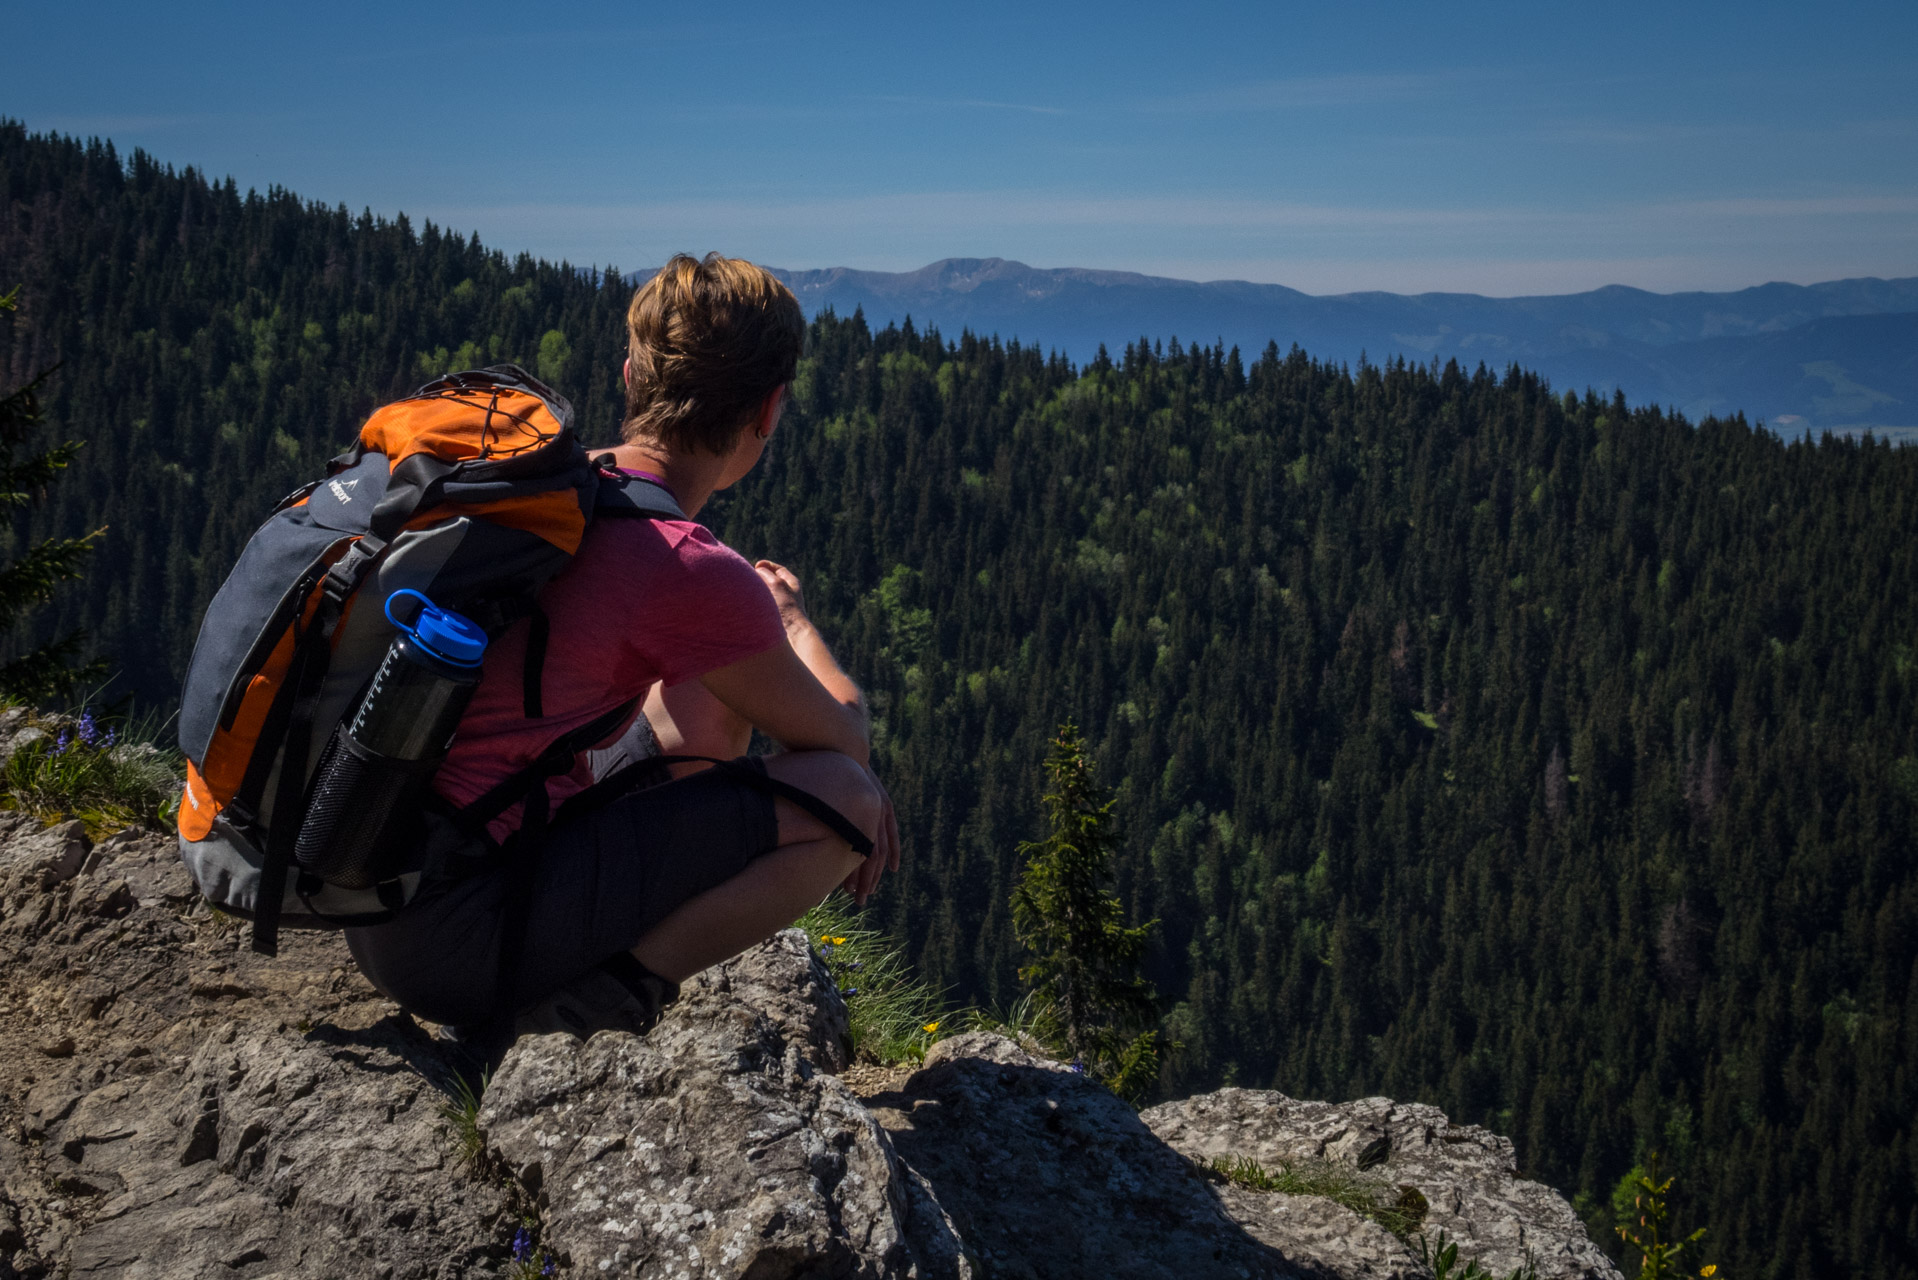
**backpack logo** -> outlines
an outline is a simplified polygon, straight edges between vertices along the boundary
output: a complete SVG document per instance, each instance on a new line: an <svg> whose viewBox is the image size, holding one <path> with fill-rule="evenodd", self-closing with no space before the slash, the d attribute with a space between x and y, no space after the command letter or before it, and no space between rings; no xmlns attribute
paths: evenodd
<svg viewBox="0 0 1918 1280"><path fill-rule="evenodd" d="M341 504L349 504L352 500L349 491L357 486L360 481L356 478L342 482L338 480L329 481L328 488Z"/></svg>

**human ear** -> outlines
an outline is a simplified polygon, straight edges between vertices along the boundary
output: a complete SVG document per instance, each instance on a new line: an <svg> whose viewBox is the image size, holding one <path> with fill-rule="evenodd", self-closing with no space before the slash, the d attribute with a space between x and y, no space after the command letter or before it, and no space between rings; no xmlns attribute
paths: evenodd
<svg viewBox="0 0 1918 1280"><path fill-rule="evenodd" d="M762 440L768 439L777 427L783 411L787 389L787 385L782 384L769 393L759 407L755 421L755 435Z"/></svg>

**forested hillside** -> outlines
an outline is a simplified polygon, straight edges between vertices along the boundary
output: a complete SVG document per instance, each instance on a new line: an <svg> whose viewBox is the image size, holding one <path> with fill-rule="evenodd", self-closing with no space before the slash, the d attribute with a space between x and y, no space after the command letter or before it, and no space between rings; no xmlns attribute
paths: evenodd
<svg viewBox="0 0 1918 1280"><path fill-rule="evenodd" d="M1028 348L817 321L792 412L763 468L709 513L728 542L797 567L817 614L877 703L880 756L907 831L908 865L874 908L931 977L969 998L1007 1000L1016 964L1007 905L1018 842L1037 834L1039 761L1059 721L1077 720L1120 798L1123 895L1138 917L1163 921L1154 974L1184 1048L1164 1084L1174 1094L1234 1081L1304 1096L1421 1098L1513 1136L1524 1169L1576 1195L1606 1242L1618 1178L1654 1147L1681 1173L1682 1217L1711 1226L1711 1254L1736 1277L1914 1274L1918 1036L1918 451L1836 442L1788 447L1735 421L1692 424L1509 372L1326 366L1298 352L1255 358L1155 339L1081 369ZM47 403L60 427L91 442L35 529L112 526L93 575L46 624L85 622L143 697L166 698L190 648L198 611L270 502L345 441L368 406L446 365L515 357L555 377L596 437L611 436L623 287L611 278L491 255L472 242L231 187L0 128L0 279L24 281L27 304L0 342L8 379L63 359Z"/></svg>
<svg viewBox="0 0 1918 1280"><path fill-rule="evenodd" d="M62 366L43 392L51 421L87 443L51 503L36 511L32 529L107 527L88 582L36 616L40 635L83 624L123 674L112 690L158 705L175 698L203 608L265 511L351 440L370 409L448 368L514 360L563 386L585 421L612 431L619 415L625 286L617 278L490 252L472 240L313 204L279 189L260 195L167 168L138 152L124 164L111 147L31 137L17 124L0 122L0 288L23 284L18 313L0 317L0 374L10 388L56 362Z"/></svg>

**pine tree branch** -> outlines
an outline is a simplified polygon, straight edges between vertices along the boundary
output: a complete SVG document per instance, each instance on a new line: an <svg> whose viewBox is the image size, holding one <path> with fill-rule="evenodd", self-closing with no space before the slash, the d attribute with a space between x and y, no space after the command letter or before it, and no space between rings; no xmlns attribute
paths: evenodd
<svg viewBox="0 0 1918 1280"><path fill-rule="evenodd" d="M47 601L61 583L79 576L96 543L106 532L103 527L79 538L49 540L32 547L0 571L0 620L9 620L25 608Z"/></svg>
<svg viewBox="0 0 1918 1280"><path fill-rule="evenodd" d="M0 399L0 447L10 455L13 450L22 447L28 435L40 425L44 417L39 398L39 389L61 366L57 364L42 371L27 383Z"/></svg>
<svg viewBox="0 0 1918 1280"><path fill-rule="evenodd" d="M0 508L26 506L72 461L84 442L68 441L32 455L17 463L0 463Z"/></svg>

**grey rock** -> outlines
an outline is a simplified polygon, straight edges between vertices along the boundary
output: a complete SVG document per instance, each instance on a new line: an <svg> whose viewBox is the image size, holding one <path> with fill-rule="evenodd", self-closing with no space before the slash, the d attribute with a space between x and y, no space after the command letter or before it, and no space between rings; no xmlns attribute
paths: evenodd
<svg viewBox="0 0 1918 1280"><path fill-rule="evenodd" d="M12 708L0 714L0 764L4 764L15 752L32 742L46 739L52 736L42 727L25 723L27 714L23 708Z"/></svg>
<svg viewBox="0 0 1918 1280"><path fill-rule="evenodd" d="M571 1269L588 1275L701 1277L900 1276L914 1274L905 1242L906 1190L882 1130L852 1092L821 1068L844 1063L844 1010L826 973L797 931L789 931L687 985L681 999L646 1036L603 1030L584 1043L560 1034L523 1039L510 1051L487 1091L480 1122L494 1156L539 1198L548 1244Z"/></svg>
<svg viewBox="0 0 1918 1280"><path fill-rule="evenodd" d="M0 1276L176 1277L224 1274L295 1277L442 1277L502 1275L516 1218L507 1188L462 1169L441 1108L451 1079L434 1043L354 973L338 935L288 934L275 961L252 956L241 931L196 908L168 836L125 832L89 848L76 823L50 828L0 821L0 1023Z"/></svg>
<svg viewBox="0 0 1918 1280"><path fill-rule="evenodd" d="M68 1185L93 1186L106 1198L70 1246L72 1276L156 1277L203 1274L257 1264L280 1276L398 1275L444 1277L496 1273L500 1266L493 1224L506 1208L500 1190L459 1176L441 1107L445 1096L422 1072L436 1070L431 1042L408 1021L394 1017L356 1031L326 1025L307 1032L230 1024L209 1034L182 1073L159 1073L134 1086L117 1081L86 1097L49 1136L50 1164Z"/></svg>
<svg viewBox="0 0 1918 1280"><path fill-rule="evenodd" d="M43 891L68 881L80 873L91 847L82 822L76 819L59 823L44 830L11 839L0 853L0 870L19 878Z"/></svg>
<svg viewBox="0 0 1918 1280"><path fill-rule="evenodd" d="M1519 1178L1512 1142L1477 1126L1456 1126L1436 1107L1371 1098L1343 1104L1298 1101L1273 1091L1229 1089L1151 1108L1140 1117L1166 1144L1200 1162L1243 1156L1271 1169L1298 1161L1337 1160L1368 1169L1387 1186L1415 1186L1429 1204L1423 1228L1434 1242L1440 1230L1459 1245L1460 1255L1501 1276L1530 1263L1544 1280L1612 1280L1620 1272L1593 1242L1565 1199L1550 1188Z"/></svg>
<svg viewBox="0 0 1918 1280"><path fill-rule="evenodd" d="M817 1069L837 1073L850 1064L852 1048L848 1010L827 970L813 952L804 932L787 928L763 944L689 979L684 988L685 1009L700 1007L709 1001L735 1000L755 1008L773 1020L786 1040L803 1048L807 1058Z"/></svg>
<svg viewBox="0 0 1918 1280"><path fill-rule="evenodd" d="M1406 1244L1377 1223L1329 1199L1316 1196L1254 1191L1228 1184L1217 1191L1228 1216L1252 1237L1290 1258L1302 1274L1336 1277L1340 1280L1423 1280L1426 1272Z"/></svg>

